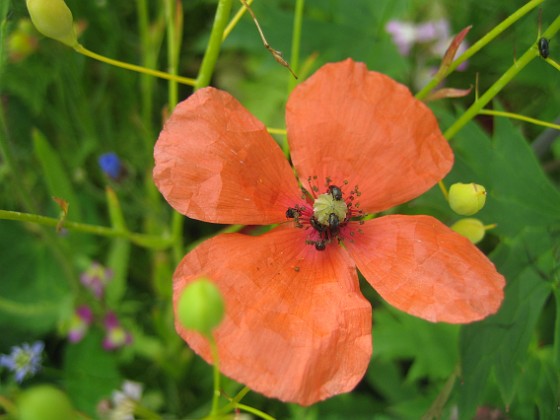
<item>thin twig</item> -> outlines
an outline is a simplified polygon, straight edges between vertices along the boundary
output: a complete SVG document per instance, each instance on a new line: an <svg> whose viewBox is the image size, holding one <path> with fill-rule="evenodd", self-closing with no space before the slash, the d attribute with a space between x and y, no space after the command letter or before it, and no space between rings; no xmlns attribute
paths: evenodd
<svg viewBox="0 0 560 420"><path fill-rule="evenodd" d="M267 41L261 28L254 13L250 7L245 0L240 0L244 6L250 14L256 26L263 43L265 47L272 55L277 62L288 69L296 80L298 78L297 76L291 68L288 63L283 57L282 52L277 50L273 49Z"/></svg>

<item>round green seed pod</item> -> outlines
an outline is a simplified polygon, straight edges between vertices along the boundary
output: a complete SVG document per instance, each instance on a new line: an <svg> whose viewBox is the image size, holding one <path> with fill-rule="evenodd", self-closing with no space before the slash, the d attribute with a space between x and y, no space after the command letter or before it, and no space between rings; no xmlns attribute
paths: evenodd
<svg viewBox="0 0 560 420"><path fill-rule="evenodd" d="M177 317L181 325L188 329L194 330L208 336L221 322L224 316L224 300L217 286L212 282L204 277L187 285L182 292L177 303L176 312Z"/></svg>
<svg viewBox="0 0 560 420"><path fill-rule="evenodd" d="M77 417L69 399L66 394L59 389L53 386L44 384L32 387L21 393L17 401L17 418L20 420L49 420L72 419Z"/></svg>
<svg viewBox="0 0 560 420"><path fill-rule="evenodd" d="M483 224L480 220L473 218L465 218L458 221L451 226L451 229L465 237L470 240L473 244L477 244L479 242L484 238L486 230Z"/></svg>
<svg viewBox="0 0 560 420"><path fill-rule="evenodd" d="M484 207L486 198L486 191L484 186L473 183L466 184L464 183L455 183L450 188L448 198L449 204L452 210L458 214L467 216L475 214Z"/></svg>
<svg viewBox="0 0 560 420"><path fill-rule="evenodd" d="M26 0L28 10L32 21L37 30L45 36L54 39L67 45L73 47L78 44L77 37L75 32L72 13L63 0Z"/></svg>

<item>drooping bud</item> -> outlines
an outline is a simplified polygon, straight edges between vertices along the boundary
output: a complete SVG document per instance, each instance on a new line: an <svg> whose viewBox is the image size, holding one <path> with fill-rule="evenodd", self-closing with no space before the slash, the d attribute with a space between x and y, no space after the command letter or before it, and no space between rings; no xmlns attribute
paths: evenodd
<svg viewBox="0 0 560 420"><path fill-rule="evenodd" d="M455 183L450 188L448 198L449 204L452 210L458 214L466 216L472 215L481 210L484 206L486 198L486 191L484 186L473 183L466 184L464 183Z"/></svg>
<svg viewBox="0 0 560 420"><path fill-rule="evenodd" d="M32 21L38 31L47 37L54 39L67 45L74 48L78 43L75 31L72 13L63 0L26 0L28 10Z"/></svg>
<svg viewBox="0 0 560 420"><path fill-rule="evenodd" d="M182 292L177 305L176 311L178 319L182 326L188 329L191 329L210 337L211 332L221 323L224 315L224 302L220 290L209 280L205 278L201 278L187 285Z"/></svg>
<svg viewBox="0 0 560 420"><path fill-rule="evenodd" d="M451 229L470 240L474 244L476 244L482 240L485 236L486 228L480 220L473 218L465 218L458 221L451 226Z"/></svg>
<svg viewBox="0 0 560 420"><path fill-rule="evenodd" d="M32 387L24 391L19 397L17 403L17 418L23 420L31 420L35 419L50 420L67 419L76 418L77 416L67 395L57 388L46 384Z"/></svg>

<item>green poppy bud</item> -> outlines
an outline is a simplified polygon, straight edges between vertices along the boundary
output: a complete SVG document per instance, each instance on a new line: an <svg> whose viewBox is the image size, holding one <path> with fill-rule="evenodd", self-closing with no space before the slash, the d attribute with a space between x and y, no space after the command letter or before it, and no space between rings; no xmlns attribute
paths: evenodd
<svg viewBox="0 0 560 420"><path fill-rule="evenodd" d="M28 10L32 21L38 31L47 37L54 39L67 45L74 48L78 43L74 27L72 13L63 0L26 0Z"/></svg>
<svg viewBox="0 0 560 420"><path fill-rule="evenodd" d="M465 218L458 221L451 226L451 229L470 240L472 243L476 244L482 240L485 236L486 228L480 220L473 218Z"/></svg>
<svg viewBox="0 0 560 420"><path fill-rule="evenodd" d="M21 393L17 401L17 418L21 420L50 420L71 419L77 417L70 401L66 394L57 388L46 384L32 387Z"/></svg>
<svg viewBox="0 0 560 420"><path fill-rule="evenodd" d="M194 330L208 336L222 321L224 314L224 302L220 291L216 285L206 278L201 278L186 286L180 296L177 304L176 313L179 321L185 328Z"/></svg>
<svg viewBox="0 0 560 420"><path fill-rule="evenodd" d="M462 183L455 183L450 188L448 198L449 204L452 210L458 214L466 216L475 214L484 207L486 196L486 191L483 186L473 183L466 184Z"/></svg>

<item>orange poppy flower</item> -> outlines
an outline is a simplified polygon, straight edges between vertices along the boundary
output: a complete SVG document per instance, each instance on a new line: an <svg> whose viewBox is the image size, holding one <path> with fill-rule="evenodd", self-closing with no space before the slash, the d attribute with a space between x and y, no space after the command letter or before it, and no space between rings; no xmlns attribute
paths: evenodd
<svg viewBox="0 0 560 420"><path fill-rule="evenodd" d="M390 215L363 221L361 216L385 210L421 195L449 172L454 156L431 111L411 95L408 89L383 74L368 71L364 64L349 60L324 66L292 92L287 105L287 128L293 169L265 127L229 94L213 88L201 89L177 106L156 143L154 177L157 187L176 210L192 218L217 224L279 225L263 235L222 234L203 242L184 257L174 274L174 304L188 283L202 276L213 279L224 295L226 311L224 322L215 330L222 372L258 392L285 401L307 405L353 389L365 373L372 353L372 308L359 289L356 267L385 300L399 309L433 322L465 323L479 320L496 312L503 298L504 279L485 255L470 242L430 216ZM176 323L176 330L192 349L208 361L212 359L206 338Z"/></svg>

